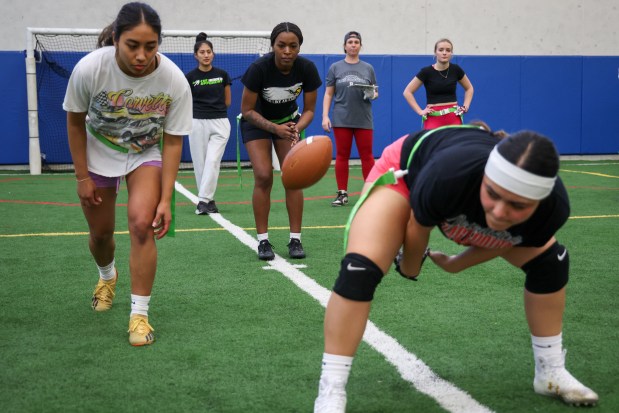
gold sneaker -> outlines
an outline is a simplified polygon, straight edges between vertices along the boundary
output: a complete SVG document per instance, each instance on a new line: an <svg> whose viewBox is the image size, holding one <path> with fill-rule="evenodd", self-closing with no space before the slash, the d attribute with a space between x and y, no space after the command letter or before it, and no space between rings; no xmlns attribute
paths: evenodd
<svg viewBox="0 0 619 413"><path fill-rule="evenodd" d="M104 311L109 310L112 306L113 299L115 296L115 292L116 284L118 277L118 273L116 270L116 276L113 280L109 281L105 281L100 278L94 290L92 300L92 305L93 310L98 311Z"/></svg>
<svg viewBox="0 0 619 413"><path fill-rule="evenodd" d="M136 346L148 345L154 342L153 328L148 322L148 317L140 314L134 314L130 317L128 333L129 331L129 341L131 345Z"/></svg>

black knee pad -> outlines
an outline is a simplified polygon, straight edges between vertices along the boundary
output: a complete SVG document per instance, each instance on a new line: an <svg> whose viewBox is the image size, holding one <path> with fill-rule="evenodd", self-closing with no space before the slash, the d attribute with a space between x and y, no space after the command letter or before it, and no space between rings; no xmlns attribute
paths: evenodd
<svg viewBox="0 0 619 413"><path fill-rule="evenodd" d="M526 273L525 288L532 293L544 294L556 292L562 288L568 283L569 273L569 256L567 248L556 242L543 253L522 266L522 270Z"/></svg>
<svg viewBox="0 0 619 413"><path fill-rule="evenodd" d="M372 301L377 286L381 281L384 274L376 264L364 256L354 253L349 253L342 259L340 271L334 287L333 291L345 298L356 301Z"/></svg>

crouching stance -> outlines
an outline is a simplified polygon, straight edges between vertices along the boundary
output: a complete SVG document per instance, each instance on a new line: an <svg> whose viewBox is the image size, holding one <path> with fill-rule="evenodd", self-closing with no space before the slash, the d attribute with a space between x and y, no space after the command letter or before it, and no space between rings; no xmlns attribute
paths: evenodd
<svg viewBox="0 0 619 413"><path fill-rule="evenodd" d="M444 127L412 134L401 138L385 149L368 178L362 199L350 222L345 255L327 307L324 324L325 344L318 396L315 402L314 412L344 412L347 402L345 389L354 355L363 336L375 290L396 256L396 270L405 277L415 279L426 256L447 272L457 272L500 256L526 274L524 296L526 317L531 334L535 368L533 387L538 394L557 397L572 405L594 405L598 400L597 394L574 378L565 368L565 351L562 346L562 322L569 269L569 256L567 248L559 244L554 235L569 217L569 202L565 188L558 176L559 158L552 141L534 132L525 131L504 137L479 127L467 125ZM427 249L430 231L437 226L444 236L468 248L453 257ZM384 180L389 175L392 183L371 186L371 182ZM389 169L408 171L402 178Z"/></svg>
<svg viewBox="0 0 619 413"><path fill-rule="evenodd" d="M155 241L171 231L174 185L181 157L183 136L192 130L191 90L183 74L170 58L158 53L162 30L159 14L146 3L132 2L124 5L113 23L103 30L98 42L101 47L82 58L75 67L69 80L63 107L67 114L68 139L76 176L77 193L89 228L89 248L98 269L98 281L92 294L92 308L98 312L110 310L115 296L118 276L115 257L116 245L114 237L117 195L121 181L126 180L128 197L126 210L130 242L129 267L131 282L131 306L128 331L130 344L136 346L148 345L154 342L154 330L149 321L148 313L157 264L157 247Z"/></svg>

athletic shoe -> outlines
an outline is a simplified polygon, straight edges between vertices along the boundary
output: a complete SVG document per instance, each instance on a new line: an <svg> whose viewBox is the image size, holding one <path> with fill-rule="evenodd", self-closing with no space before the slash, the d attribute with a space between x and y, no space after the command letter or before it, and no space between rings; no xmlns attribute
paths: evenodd
<svg viewBox="0 0 619 413"><path fill-rule="evenodd" d="M333 207L344 206L348 204L348 195L346 191L339 191L338 189L336 198L331 204Z"/></svg>
<svg viewBox="0 0 619 413"><path fill-rule="evenodd" d="M115 289L118 276L118 273L116 269L116 276L113 280L105 281L100 278L93 292L92 301L91 305L94 311L104 311L109 310L112 306L113 300L115 296Z"/></svg>
<svg viewBox="0 0 619 413"><path fill-rule="evenodd" d="M129 333L129 341L131 345L136 346L148 345L154 342L153 328L148 322L148 317L140 314L134 314L130 316L129 327L128 331Z"/></svg>
<svg viewBox="0 0 619 413"><path fill-rule="evenodd" d="M263 240L259 242L258 249L258 256L260 260L264 260L269 261L274 259L275 255L272 249L273 246L270 243L267 238L267 240Z"/></svg>
<svg viewBox="0 0 619 413"><path fill-rule="evenodd" d="M196 215L208 215L208 207L207 203L203 201L199 201L199 202L197 205L195 212Z"/></svg>
<svg viewBox="0 0 619 413"><path fill-rule="evenodd" d="M216 205L214 200L210 200L206 205L206 210L208 214L219 213L219 211Z"/></svg>
<svg viewBox="0 0 619 413"><path fill-rule="evenodd" d="M219 211L214 201L205 202L200 200L196 208L195 213L197 215L206 215L216 213L220 212Z"/></svg>
<svg viewBox="0 0 619 413"><path fill-rule="evenodd" d="M296 238L291 238L289 244L287 245L289 250L289 253L290 257L296 259L305 258L306 256L300 240Z"/></svg>
<svg viewBox="0 0 619 413"><path fill-rule="evenodd" d="M319 394L315 401L314 408L314 413L345 413L347 400L345 386L345 382L338 380L331 382L321 378L319 386Z"/></svg>
<svg viewBox="0 0 619 413"><path fill-rule="evenodd" d="M568 372L565 368L565 358L566 350L563 350L561 355L545 357L539 357L536 361L536 368L534 382L534 389L536 393L547 396L558 397L568 404L578 406L592 406L596 404L598 400L598 395L592 390L581 383Z"/></svg>

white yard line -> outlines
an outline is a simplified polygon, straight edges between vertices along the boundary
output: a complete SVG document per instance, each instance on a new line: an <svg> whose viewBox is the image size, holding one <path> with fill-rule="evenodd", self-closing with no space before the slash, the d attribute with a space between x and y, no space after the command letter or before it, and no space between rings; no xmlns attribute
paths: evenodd
<svg viewBox="0 0 619 413"><path fill-rule="evenodd" d="M422 361L398 343L396 339L383 332L373 322L368 321L363 340L378 352L397 369L403 379L412 384L418 391L431 397L447 411L455 413L492 413L493 411L476 401L467 393L439 377ZM296 265L290 263L276 253L274 260L264 262L270 266L265 268L277 270L296 285L316 300L324 307L326 307L331 291L322 286L299 270ZM220 214L210 214L210 218L233 235L256 255L258 244L257 239L226 219ZM197 204L198 198L176 181L176 190L189 199L192 203Z"/></svg>

